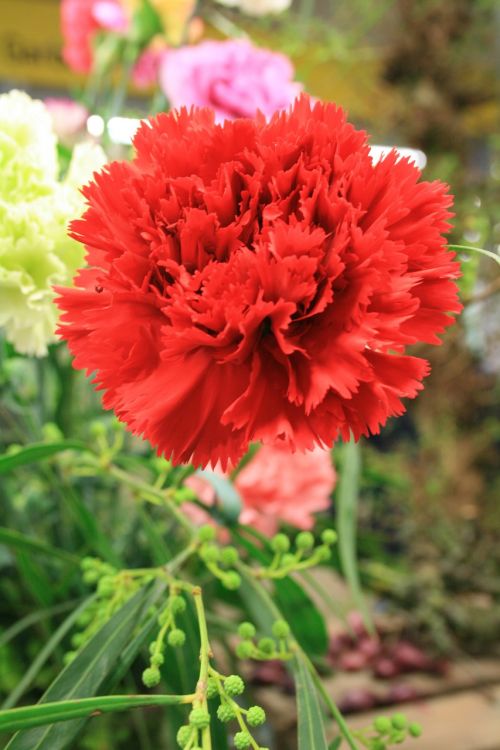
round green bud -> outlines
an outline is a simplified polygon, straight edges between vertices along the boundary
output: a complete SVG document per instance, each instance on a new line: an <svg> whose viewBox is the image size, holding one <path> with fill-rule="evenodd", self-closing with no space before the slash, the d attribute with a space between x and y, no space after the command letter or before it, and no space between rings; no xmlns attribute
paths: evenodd
<svg viewBox="0 0 500 750"><path fill-rule="evenodd" d="M297 561L296 556L290 553L285 553L281 559L281 566L284 567L295 567Z"/></svg>
<svg viewBox="0 0 500 750"><path fill-rule="evenodd" d="M159 652L158 653L154 653L151 658L151 665L155 667L159 667L163 665L164 661L164 657L163 653Z"/></svg>
<svg viewBox="0 0 500 750"><path fill-rule="evenodd" d="M82 559L80 563L80 566L83 571L94 569L98 567L100 562L98 559L91 557L87 556Z"/></svg>
<svg viewBox="0 0 500 750"><path fill-rule="evenodd" d="M221 580L224 587L230 590L236 590L240 587L241 583L241 578L239 574L234 571L228 571Z"/></svg>
<svg viewBox="0 0 500 750"><path fill-rule="evenodd" d="M106 435L106 428L104 424L99 421L94 421L90 423L89 429L90 435L94 438L102 437Z"/></svg>
<svg viewBox="0 0 500 750"><path fill-rule="evenodd" d="M70 652L65 653L63 659L64 664L67 665L71 663L74 659L76 656L76 652L72 651L68 651Z"/></svg>
<svg viewBox="0 0 500 750"><path fill-rule="evenodd" d="M422 733L422 728L420 724L416 722L413 722L409 725L408 730L410 735L415 738L420 737Z"/></svg>
<svg viewBox="0 0 500 750"><path fill-rule="evenodd" d="M85 571L83 574L83 579L84 583L89 584L94 584L99 578L99 572L94 568L95 569L90 569Z"/></svg>
<svg viewBox="0 0 500 750"><path fill-rule="evenodd" d="M204 543L200 549L200 557L207 563L214 563L218 562L220 555L220 550L215 544L211 543Z"/></svg>
<svg viewBox="0 0 500 750"><path fill-rule="evenodd" d="M174 629L170 631L167 637L168 644L172 647L176 648L184 645L186 638L184 631L175 627Z"/></svg>
<svg viewBox="0 0 500 750"><path fill-rule="evenodd" d="M76 649L80 648L83 644L85 641L85 634L83 633L76 633L72 636L71 641L71 645Z"/></svg>
<svg viewBox="0 0 500 750"><path fill-rule="evenodd" d="M241 731L236 733L234 737L234 746L236 750L245 750L250 747L252 742L251 737L249 733L245 731Z"/></svg>
<svg viewBox="0 0 500 750"><path fill-rule="evenodd" d="M207 689L206 693L208 699L215 698L218 694L218 686L217 681L213 678L209 678L207 682Z"/></svg>
<svg viewBox="0 0 500 750"><path fill-rule="evenodd" d="M192 727L185 725L180 727L178 731L176 736L177 744L183 749L188 743L191 737L192 733Z"/></svg>
<svg viewBox="0 0 500 750"><path fill-rule="evenodd" d="M268 637L264 637L259 640L257 646L258 644L258 649L267 655L271 655L276 649L276 643L272 638Z"/></svg>
<svg viewBox="0 0 500 750"><path fill-rule="evenodd" d="M220 721L224 723L227 723L231 721L236 717L236 713L233 707L229 704L225 703L221 703L217 710L217 716Z"/></svg>
<svg viewBox="0 0 500 750"><path fill-rule="evenodd" d="M199 729L203 729L210 725L210 714L205 709L201 708L194 708L189 715L189 724Z"/></svg>
<svg viewBox="0 0 500 750"><path fill-rule="evenodd" d="M387 750L387 748L386 741L385 741L381 739L377 738L371 740L371 744L370 746L371 750Z"/></svg>
<svg viewBox="0 0 500 750"><path fill-rule="evenodd" d="M195 491L188 487L183 486L175 491L174 499L176 503L181 504L185 502L192 502L197 499L197 495Z"/></svg>
<svg viewBox="0 0 500 750"><path fill-rule="evenodd" d="M388 717L384 716L379 716L374 720L373 725L376 731L380 734L389 733L392 729L392 725L391 721Z"/></svg>
<svg viewBox="0 0 500 750"><path fill-rule="evenodd" d="M159 684L160 680L160 672L157 667L151 666L143 671L142 676L142 680L145 686L149 688L155 687Z"/></svg>
<svg viewBox="0 0 500 750"><path fill-rule="evenodd" d="M216 530L211 524L206 524L201 527L198 531L198 539L202 542L210 542L214 540L216 536Z"/></svg>
<svg viewBox="0 0 500 750"><path fill-rule="evenodd" d="M186 608L186 602L183 596L178 595L174 595L169 598L169 605L170 609L173 614L180 614L184 612Z"/></svg>
<svg viewBox="0 0 500 750"><path fill-rule="evenodd" d="M153 654L155 652L157 645L156 639L149 644L149 650L150 654Z"/></svg>
<svg viewBox="0 0 500 750"><path fill-rule="evenodd" d="M243 639L250 639L254 637L256 633L256 628L252 623L244 621L246 622L241 623L238 628L238 632L239 636Z"/></svg>
<svg viewBox="0 0 500 750"><path fill-rule="evenodd" d="M318 558L319 561L328 561L331 557L332 553L330 547L326 545L322 545L316 548L316 554Z"/></svg>
<svg viewBox="0 0 500 750"><path fill-rule="evenodd" d="M79 616L77 620L77 624L81 627L85 627L90 624L93 618L94 614L90 608L88 608L82 612Z"/></svg>
<svg viewBox="0 0 500 750"><path fill-rule="evenodd" d="M227 694L232 697L241 695L244 691L245 687L244 683L242 679L239 675L231 675L226 677L224 681L224 689Z"/></svg>
<svg viewBox="0 0 500 750"><path fill-rule="evenodd" d="M336 543L337 539L337 533L331 529L327 529L322 532L321 537L322 540L325 545L330 546Z"/></svg>
<svg viewBox="0 0 500 750"><path fill-rule="evenodd" d="M297 549L304 551L311 550L314 546L314 537L312 533L307 531L303 531L298 534L296 538L295 542Z"/></svg>
<svg viewBox="0 0 500 750"><path fill-rule="evenodd" d="M290 542L287 536L282 533L277 533L271 540L271 546L272 550L276 553L284 553L288 551L290 547Z"/></svg>
<svg viewBox="0 0 500 750"><path fill-rule="evenodd" d="M248 709L246 718L247 722L250 726L255 727L259 726L265 723L266 719L266 714L263 708L259 706L253 706Z"/></svg>
<svg viewBox="0 0 500 750"><path fill-rule="evenodd" d="M222 549L220 559L223 564L228 567L234 566L238 560L239 556L236 548L232 546L228 546Z"/></svg>
<svg viewBox="0 0 500 750"><path fill-rule="evenodd" d="M399 730L404 730L407 726L407 719L405 715L401 713L395 713L391 718L391 722L394 729Z"/></svg>
<svg viewBox="0 0 500 750"><path fill-rule="evenodd" d="M406 733L403 729L402 731L394 732L391 737L391 741L396 744L400 744L404 742L406 738Z"/></svg>
<svg viewBox="0 0 500 750"><path fill-rule="evenodd" d="M290 633L290 628L287 622L283 620L277 620L272 627L272 632L275 637L282 639L287 638Z"/></svg>
<svg viewBox="0 0 500 750"><path fill-rule="evenodd" d="M116 582L114 578L108 575L101 578L97 587L97 593L101 596L105 598L112 596L116 590Z"/></svg>
<svg viewBox="0 0 500 750"><path fill-rule="evenodd" d="M159 613L158 618L158 622L160 626L161 626L165 625L170 618L171 616L171 611L169 607L167 606Z"/></svg>
<svg viewBox="0 0 500 750"><path fill-rule="evenodd" d="M241 659L246 659L251 658L254 652L254 645L252 641L248 640L244 640L237 644L235 651L238 658Z"/></svg>

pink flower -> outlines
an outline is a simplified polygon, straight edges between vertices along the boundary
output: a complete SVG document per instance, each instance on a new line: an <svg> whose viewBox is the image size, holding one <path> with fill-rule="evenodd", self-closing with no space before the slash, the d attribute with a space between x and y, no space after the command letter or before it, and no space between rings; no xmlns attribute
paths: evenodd
<svg viewBox="0 0 500 750"><path fill-rule="evenodd" d="M235 479L235 487L239 491L243 505L240 522L253 527L266 534L271 535L276 532L281 521L301 529L310 529L314 523L314 514L329 507L331 493L335 485L336 477L329 452L321 449L305 453L292 453L284 447L264 445L240 472ZM186 482L198 495L199 500L207 506L212 506L215 501L215 495L211 487L200 477L193 476ZM207 514L198 506L186 504L184 508L193 522L201 524L207 522Z"/></svg>
<svg viewBox="0 0 500 750"><path fill-rule="evenodd" d="M45 99L44 103L52 119L53 128L59 140L66 141L71 140L75 135L84 130L89 113L85 107L69 98L61 98L51 97Z"/></svg>
<svg viewBox="0 0 500 750"><path fill-rule="evenodd" d="M294 71L291 61L284 55L256 47L246 40L231 40L227 41L207 41L194 46L187 46L169 51L161 62L160 81L163 89L173 108L184 106L208 106L214 109L218 121L243 117L253 117L259 109L266 117L289 106L302 90L301 84L293 81Z"/></svg>
<svg viewBox="0 0 500 750"><path fill-rule="evenodd" d="M128 25L128 20L125 12L119 0L62 0L61 7L61 28L64 41L63 52L63 58L67 65L75 71L81 73L89 73L93 65L93 55L92 42L97 31L104 30L118 32L124 32Z"/></svg>
<svg viewBox="0 0 500 750"><path fill-rule="evenodd" d="M132 81L137 88L148 88L152 86L157 82L160 63L166 51L165 45L160 48L152 46L142 53L135 64L132 73Z"/></svg>

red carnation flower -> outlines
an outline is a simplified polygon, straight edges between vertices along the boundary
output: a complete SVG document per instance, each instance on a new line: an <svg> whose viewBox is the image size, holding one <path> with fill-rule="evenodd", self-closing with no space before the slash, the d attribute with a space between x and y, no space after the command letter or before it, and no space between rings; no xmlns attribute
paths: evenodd
<svg viewBox="0 0 500 750"><path fill-rule="evenodd" d="M136 155L132 163L117 162L107 166L84 191L89 206L83 218L73 223L72 234L87 246L89 267L76 277L76 288L61 290L59 305L64 312L60 332L75 356L75 366L94 374L106 407L175 462L234 464L252 441L286 445L301 451L332 444L336 437L377 433L389 416L403 413L402 397L415 397L429 368L427 361L403 353L414 342L440 343L437 336L454 320L447 313L460 311L454 280L460 271L442 236L449 228L451 198L442 182L419 182L419 170L393 153L374 166L365 135L346 122L344 112L330 103L313 105L303 96L288 113L277 114L267 124L263 116L216 125L210 110L165 113L142 125L135 139Z"/></svg>

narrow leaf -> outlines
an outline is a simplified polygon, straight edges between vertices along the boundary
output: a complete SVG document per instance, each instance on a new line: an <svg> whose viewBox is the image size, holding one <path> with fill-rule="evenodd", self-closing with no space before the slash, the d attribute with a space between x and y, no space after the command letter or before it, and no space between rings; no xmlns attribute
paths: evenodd
<svg viewBox="0 0 500 750"><path fill-rule="evenodd" d="M40 461L67 450L88 451L88 447L83 442L72 440L66 440L53 443L43 443L33 444L10 453L0 456L0 475L8 472L20 466Z"/></svg>
<svg viewBox="0 0 500 750"><path fill-rule="evenodd" d="M318 695L307 666L299 653L294 661L293 668L295 680L297 700L298 742L298 750L328 750L326 739L324 719Z"/></svg>
<svg viewBox="0 0 500 750"><path fill-rule="evenodd" d="M68 616L54 633L33 661L21 680L1 706L2 710L6 710L15 705L33 681L48 659L58 645L73 626L82 612L88 605L93 597L90 597L85 601Z"/></svg>
<svg viewBox="0 0 500 750"><path fill-rule="evenodd" d="M359 489L359 481L361 469L360 445L351 440L343 446L343 465L336 498L336 509L339 553L342 570L348 583L355 606L362 614L367 628L373 632L373 627L370 614L362 591L359 574L356 546L357 528L357 509Z"/></svg>
<svg viewBox="0 0 500 750"><path fill-rule="evenodd" d="M104 625L86 645L71 663L61 672L42 697L40 704L91 697L98 693L102 686L116 668L121 654L130 640L133 632L140 621L148 598L148 590L141 589ZM50 725L46 728L30 729L20 732L13 737L5 750L61 750L71 745L75 737L83 728L84 718L59 725Z"/></svg>
<svg viewBox="0 0 500 750"><path fill-rule="evenodd" d="M52 725L57 722L65 722L76 719L85 719L105 713L123 711L138 707L146 707L185 704L190 702L192 696L163 695L152 694L148 695L126 695L104 696L40 704L0 712L0 731L8 732Z"/></svg>
<svg viewBox="0 0 500 750"><path fill-rule="evenodd" d="M78 557L64 550L59 549L12 529L0 527L0 543L16 551L20 550L39 554L61 560L79 567L80 561Z"/></svg>
<svg viewBox="0 0 500 750"><path fill-rule="evenodd" d="M242 502L239 493L230 480L214 472L207 470L197 470L196 475L210 484L215 491L218 501L218 507L222 516L231 523L237 522L242 508Z"/></svg>

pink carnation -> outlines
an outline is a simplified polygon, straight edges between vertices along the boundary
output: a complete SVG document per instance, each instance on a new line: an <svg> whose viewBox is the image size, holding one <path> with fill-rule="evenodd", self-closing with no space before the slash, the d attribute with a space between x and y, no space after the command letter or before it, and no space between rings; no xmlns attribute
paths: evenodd
<svg viewBox="0 0 500 750"><path fill-rule="evenodd" d="M125 31L128 25L128 20L124 10L119 0L62 0L61 7L61 26L64 43L62 55L67 65L75 71L81 73L89 73L93 65L93 51L92 46L94 34L101 30L120 32Z"/></svg>
<svg viewBox="0 0 500 750"><path fill-rule="evenodd" d="M302 90L301 84L293 81L294 71L291 61L284 55L256 47L246 40L231 40L227 41L208 41L195 45L172 50L165 55L161 64L160 81L163 89L173 108L197 106L207 106L214 109L218 121L243 117L253 117L258 109L267 117L289 106Z"/></svg>
<svg viewBox="0 0 500 750"><path fill-rule="evenodd" d="M284 447L264 445L235 478L235 486L240 494L243 505L240 522L253 527L268 535L274 534L280 523L284 522L301 529L310 529L314 523L314 514L329 507L331 494L335 485L336 477L329 452L319 448L307 453L292 453ZM201 478L193 476L186 482L197 494L200 501L209 506L215 503L215 495L210 486ZM199 506L188 504L184 507L193 522L201 524L207 522L207 515Z"/></svg>

